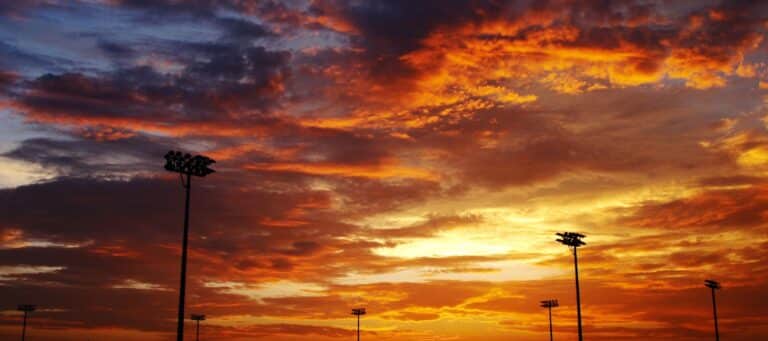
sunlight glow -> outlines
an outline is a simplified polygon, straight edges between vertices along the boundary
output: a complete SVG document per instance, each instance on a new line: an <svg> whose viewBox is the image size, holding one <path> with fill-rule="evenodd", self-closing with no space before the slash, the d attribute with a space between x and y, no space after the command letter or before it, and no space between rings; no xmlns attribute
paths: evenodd
<svg viewBox="0 0 768 341"><path fill-rule="evenodd" d="M254 285L240 282L207 282L203 284L209 288L213 288L225 293L239 295L247 297L253 300L259 301L266 298L303 297L308 297L323 296L328 288L314 283L297 282L286 280L262 283Z"/></svg>

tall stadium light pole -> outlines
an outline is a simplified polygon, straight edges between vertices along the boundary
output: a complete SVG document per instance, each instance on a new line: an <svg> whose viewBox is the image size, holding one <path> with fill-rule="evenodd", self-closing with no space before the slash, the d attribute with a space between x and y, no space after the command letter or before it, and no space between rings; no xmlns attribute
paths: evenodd
<svg viewBox="0 0 768 341"><path fill-rule="evenodd" d="M580 239L585 238L585 235L573 232L556 233L559 238L556 241L572 248L574 257L575 276L576 290L577 308L578 330L578 340L583 341L582 321L581 317L580 296L579 278L578 269L578 259L577 248L587 244Z"/></svg>
<svg viewBox="0 0 768 341"><path fill-rule="evenodd" d="M718 326L717 309L715 296L715 291L721 289L722 287L719 282L712 280L705 280L705 286L710 288L711 290L713 309L714 318L714 322L716 341L719 341L719 331Z"/></svg>
<svg viewBox="0 0 768 341"><path fill-rule="evenodd" d="M352 309L352 315L356 315L357 317L357 341L360 341L360 319L361 315L365 315L366 313L366 309L364 308L354 308L356 309Z"/></svg>
<svg viewBox="0 0 768 341"><path fill-rule="evenodd" d="M546 301L541 301L541 307L543 307L548 308L549 316L549 323L550 341L553 341L553 336L552 315L552 308L560 306L557 300L544 300Z"/></svg>
<svg viewBox="0 0 768 341"><path fill-rule="evenodd" d="M204 177L214 172L209 166L216 162L208 157L198 155L193 157L189 154L184 154L178 151L169 151L165 156L166 163L164 167L167 171L179 173L182 181L182 185L186 192L184 223L181 266L179 301L177 324L177 341L183 341L184 323L184 312L186 281L187 252L188 240L191 179L193 176Z"/></svg>
<svg viewBox="0 0 768 341"><path fill-rule="evenodd" d="M200 327L200 321L204 321L206 319L205 315L201 314L191 314L190 319L194 321L196 321L196 341L199 341Z"/></svg>
<svg viewBox="0 0 768 341"><path fill-rule="evenodd" d="M27 323L28 313L32 312L36 310L36 306L35 305L27 304L21 304L23 305L18 305L17 310L23 312L23 318L22 331L21 340L24 341L25 339L26 331L26 327Z"/></svg>

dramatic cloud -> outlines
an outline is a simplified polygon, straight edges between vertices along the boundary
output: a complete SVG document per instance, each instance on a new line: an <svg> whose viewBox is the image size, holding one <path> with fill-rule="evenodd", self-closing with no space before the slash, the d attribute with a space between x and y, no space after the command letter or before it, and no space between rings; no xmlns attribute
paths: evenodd
<svg viewBox="0 0 768 341"><path fill-rule="evenodd" d="M711 336L711 301L702 280L713 277L725 285L719 294L720 330L730 341L768 338L768 310L754 303L768 300L768 115L767 5L760 1L377 1L298 0L278 1L102 1L29 1L0 3L0 295L13 299L0 314L0 338L17 337L19 317L12 304L36 303L29 330L39 340L171 340L174 336L184 192L177 175L163 170L163 155L172 148L215 158L213 175L193 179L187 311L207 314L202 336L212 340L344 340L356 334L350 308L367 307L362 336L379 340L540 340L549 327L539 300L558 299L561 306L553 311L557 338L576 338L572 253L554 241L554 232L578 231L588 235L579 253L585 333L593 340L700 340Z"/></svg>

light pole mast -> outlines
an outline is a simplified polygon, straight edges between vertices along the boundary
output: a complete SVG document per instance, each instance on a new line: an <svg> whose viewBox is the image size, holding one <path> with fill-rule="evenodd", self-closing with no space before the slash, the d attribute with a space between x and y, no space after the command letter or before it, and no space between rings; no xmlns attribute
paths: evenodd
<svg viewBox="0 0 768 341"><path fill-rule="evenodd" d="M23 312L23 318L22 331L21 340L24 341L25 339L28 314L36 310L36 306L31 304L21 304L23 305L18 305L17 310Z"/></svg>
<svg viewBox="0 0 768 341"><path fill-rule="evenodd" d="M357 341L360 341L360 319L361 315L365 315L366 313L366 309L364 308L354 308L356 309L352 309L352 315L356 315L357 317Z"/></svg>
<svg viewBox="0 0 768 341"><path fill-rule="evenodd" d="M205 315L199 314L191 314L190 319L194 321L196 321L196 341L199 341L200 329L200 321L204 321L206 319Z"/></svg>
<svg viewBox="0 0 768 341"><path fill-rule="evenodd" d="M182 185L186 191L184 226L182 244L182 253L178 312L177 323L177 341L183 341L184 325L184 313L186 280L187 257L189 222L190 194L191 190L191 179L193 176L204 177L214 172L209 166L216 162L208 157L198 155L193 157L189 154L183 154L178 151L169 151L165 156L166 163L164 168L168 171L179 173L182 181Z"/></svg>
<svg viewBox="0 0 768 341"><path fill-rule="evenodd" d="M719 282L712 280L705 280L705 286L710 288L711 290L712 302L713 306L714 324L715 329L716 341L719 341L719 333L717 313L716 298L715 291L721 289L722 287Z"/></svg>
<svg viewBox="0 0 768 341"><path fill-rule="evenodd" d="M573 249L575 276L576 290L577 308L578 330L578 340L583 341L582 321L581 317L580 296L580 292L578 268L578 259L577 248L587 244L580 239L585 238L585 235L573 232L556 233L559 238L556 241Z"/></svg>
<svg viewBox="0 0 768 341"><path fill-rule="evenodd" d="M550 300L541 301L541 307L543 307L548 308L549 316L549 323L550 341L553 341L553 335L552 314L552 308L560 306L557 300L552 299Z"/></svg>

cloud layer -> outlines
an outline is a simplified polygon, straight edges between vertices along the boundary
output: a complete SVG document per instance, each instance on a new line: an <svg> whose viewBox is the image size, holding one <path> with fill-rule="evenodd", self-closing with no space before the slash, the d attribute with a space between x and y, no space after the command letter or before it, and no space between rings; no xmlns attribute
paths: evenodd
<svg viewBox="0 0 768 341"><path fill-rule="evenodd" d="M575 304L570 253L552 240L556 231L575 230L589 235L580 255L586 333L594 340L699 340L710 336L710 301L702 280L716 277L726 286L719 294L721 332L733 341L768 338L768 310L756 303L768 299L768 214L767 49L768 6L761 1L368 1L294 0L290 1L35 1L0 6L0 159L9 166L0 171L0 292L19 302L6 302L0 317L0 337L18 334L16 303L38 303L30 328L36 339L170 340L174 328L183 191L176 176L160 169L167 149L180 149L213 157L217 173L194 182L187 310L206 314L204 338L218 340L338 340L352 337L355 325L348 310L365 305L364 336L384 340L539 340L547 330L546 315L537 302L556 297L562 306L554 311L557 337L575 336Z"/></svg>

